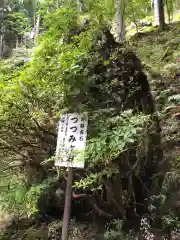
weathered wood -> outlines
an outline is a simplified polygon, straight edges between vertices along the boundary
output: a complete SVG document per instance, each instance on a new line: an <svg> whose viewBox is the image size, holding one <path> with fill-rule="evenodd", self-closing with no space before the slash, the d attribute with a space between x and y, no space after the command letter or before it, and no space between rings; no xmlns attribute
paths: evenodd
<svg viewBox="0 0 180 240"><path fill-rule="evenodd" d="M72 168L69 167L68 170L68 175L66 191L65 201L64 212L63 223L62 234L62 238L60 239L64 240L68 240L69 221L70 217L71 208L72 192L72 185L73 173Z"/></svg>

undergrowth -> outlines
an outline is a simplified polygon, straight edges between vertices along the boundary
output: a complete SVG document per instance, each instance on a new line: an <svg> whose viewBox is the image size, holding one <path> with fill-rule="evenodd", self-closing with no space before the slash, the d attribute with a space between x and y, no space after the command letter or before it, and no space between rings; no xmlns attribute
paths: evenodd
<svg viewBox="0 0 180 240"><path fill-rule="evenodd" d="M180 174L179 176L180 168L179 162L180 152L179 148L180 136L179 132L180 126L180 67L180 22L176 22L167 27L167 28L164 32L152 31L141 35L137 38L135 37L131 39L132 47L144 64L144 70L147 74L156 105L157 110L161 123L161 128L162 146L164 153L164 169L166 173L161 195L155 197L161 199L161 210L164 214L162 220L165 229L171 228L174 229L179 229L180 220L175 209L179 208L179 196L178 198L179 191L178 189L180 181Z"/></svg>

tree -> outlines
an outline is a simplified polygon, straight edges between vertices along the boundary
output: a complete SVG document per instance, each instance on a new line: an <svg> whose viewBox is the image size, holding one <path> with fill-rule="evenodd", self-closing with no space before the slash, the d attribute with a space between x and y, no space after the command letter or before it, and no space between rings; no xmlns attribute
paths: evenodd
<svg viewBox="0 0 180 240"><path fill-rule="evenodd" d="M118 37L118 40L122 42L126 41L125 40L125 4L124 0L116 0L115 4L116 12L115 18L116 28L116 33Z"/></svg>
<svg viewBox="0 0 180 240"><path fill-rule="evenodd" d="M24 8L28 11L28 15L30 19L32 26L35 27L36 25L36 14L39 2L38 0L24 0L23 2Z"/></svg>
<svg viewBox="0 0 180 240"><path fill-rule="evenodd" d="M173 0L165 0L166 8L168 16L168 22L170 23L173 18L173 13L175 9L176 5L178 8L177 4L178 3Z"/></svg>
<svg viewBox="0 0 180 240"><path fill-rule="evenodd" d="M164 30L165 24L164 7L164 1L162 0L154 0L154 12L155 24L159 26L159 28L161 31Z"/></svg>
<svg viewBox="0 0 180 240"><path fill-rule="evenodd" d="M147 18L145 17L149 14L151 7L151 2L148 0L130 0L127 5L125 11L126 9L126 19L128 24L131 24L133 22L136 27L136 32L138 33L141 19ZM144 21L147 22L147 20Z"/></svg>
<svg viewBox="0 0 180 240"><path fill-rule="evenodd" d="M16 44L16 42L18 46L19 41L22 42L21 40L22 40L24 34L29 28L28 20L28 16L26 15L26 11L24 11L23 6L20 1L12 1L4 3L4 4L0 10L1 15L0 16L0 32L1 38L0 36L1 45L0 43L1 48L0 53L1 51L1 57L3 57L4 51L8 53L10 49L14 47Z"/></svg>

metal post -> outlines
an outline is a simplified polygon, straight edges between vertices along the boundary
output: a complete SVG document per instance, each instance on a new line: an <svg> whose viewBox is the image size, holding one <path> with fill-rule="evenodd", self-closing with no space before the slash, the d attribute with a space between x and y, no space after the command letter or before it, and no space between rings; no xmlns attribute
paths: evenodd
<svg viewBox="0 0 180 240"><path fill-rule="evenodd" d="M65 201L64 212L63 221L62 236L61 240L68 240L68 236L69 224L71 208L72 194L72 181L73 177L72 168L70 167L68 167L68 176L66 190Z"/></svg>

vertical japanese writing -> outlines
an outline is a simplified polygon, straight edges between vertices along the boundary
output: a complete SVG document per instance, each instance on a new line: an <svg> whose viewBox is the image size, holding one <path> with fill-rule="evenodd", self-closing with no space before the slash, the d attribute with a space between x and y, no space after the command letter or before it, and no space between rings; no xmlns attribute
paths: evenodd
<svg viewBox="0 0 180 240"><path fill-rule="evenodd" d="M84 116L81 117L80 130L80 135L79 139L80 141L84 141L84 132L85 124L85 120Z"/></svg>

